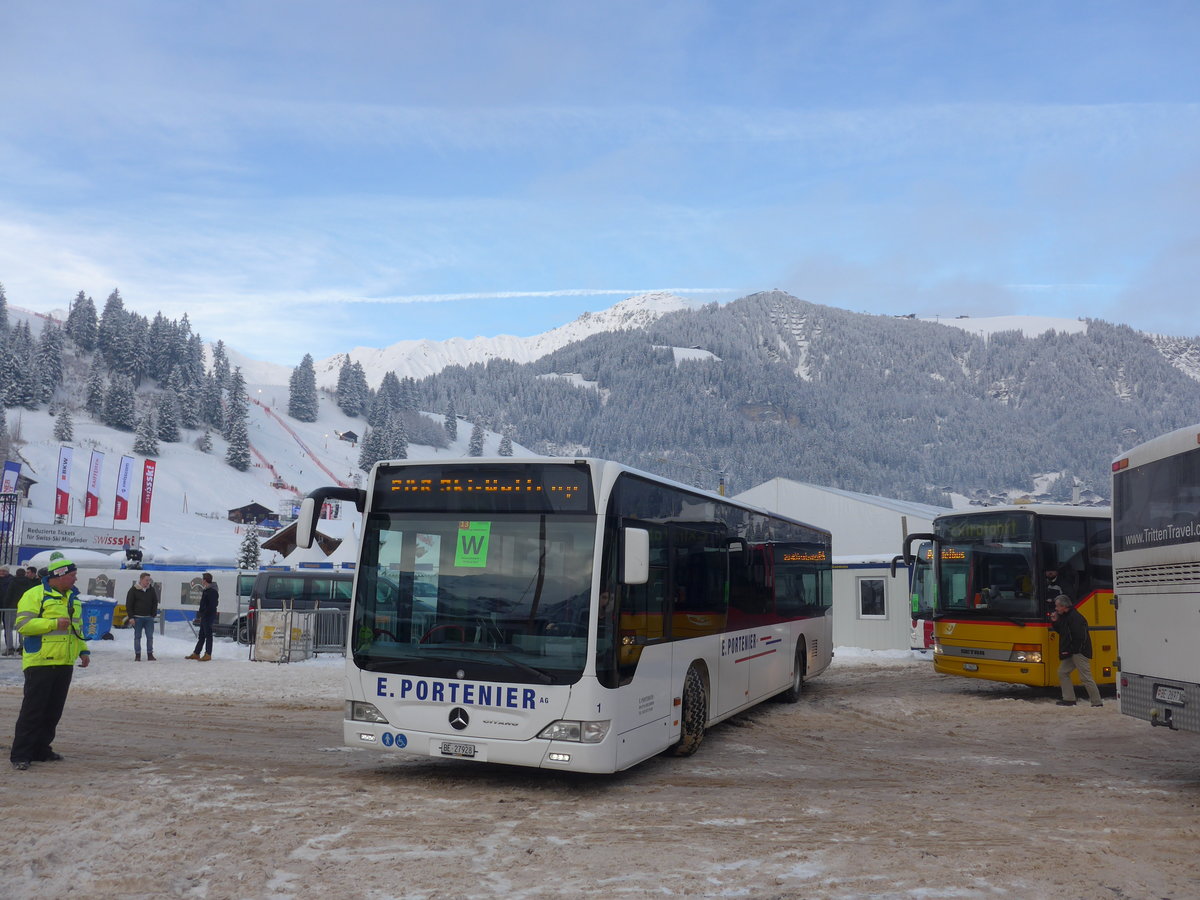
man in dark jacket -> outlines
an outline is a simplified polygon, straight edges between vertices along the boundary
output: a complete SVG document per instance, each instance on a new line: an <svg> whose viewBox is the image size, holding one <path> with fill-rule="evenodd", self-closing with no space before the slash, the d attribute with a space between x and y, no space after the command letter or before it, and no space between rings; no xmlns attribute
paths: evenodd
<svg viewBox="0 0 1200 900"><path fill-rule="evenodd" d="M152 661L156 660L153 652L153 636L154 626L159 609L159 599L152 583L152 575L148 572L142 572L136 584L130 587L126 597L126 614L134 628L135 661L141 661L141 641L143 632L146 638L147 660Z"/></svg>
<svg viewBox="0 0 1200 900"><path fill-rule="evenodd" d="M3 594L0 594L0 604L3 608L4 622L5 646L4 655L20 655L21 651L19 635L14 637L13 630L17 604L25 592L38 583L37 579L31 576L35 573L19 567L15 572Z"/></svg>
<svg viewBox="0 0 1200 900"><path fill-rule="evenodd" d="M197 618L199 625L199 631L197 643L193 653L185 658L201 661L210 661L213 641L213 631L218 615L218 605L219 595L211 573L205 572L202 576L203 587L198 609Z"/></svg>
<svg viewBox="0 0 1200 900"><path fill-rule="evenodd" d="M3 626L5 646L3 652L4 656L12 655L15 645L13 641L12 622L15 617L15 601L10 607L7 603L7 594L14 577L8 568L0 566L0 617L3 617Z"/></svg>
<svg viewBox="0 0 1200 900"><path fill-rule="evenodd" d="M1073 605L1068 597L1060 594L1055 600L1055 611L1051 616L1053 626L1059 637L1059 651L1060 663L1058 671L1062 696L1057 705L1074 706L1076 702L1075 690L1071 680L1072 671L1078 671L1080 680L1085 687L1093 707L1103 706L1100 694L1091 671L1092 644L1087 620Z"/></svg>

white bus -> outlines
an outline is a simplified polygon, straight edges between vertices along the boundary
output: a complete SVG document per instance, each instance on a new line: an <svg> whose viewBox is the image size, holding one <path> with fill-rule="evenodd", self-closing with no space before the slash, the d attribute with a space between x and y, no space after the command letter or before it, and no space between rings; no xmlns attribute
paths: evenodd
<svg viewBox="0 0 1200 900"><path fill-rule="evenodd" d="M1130 450L1113 463L1113 531L1119 653L1121 713L1174 729L1200 733L1200 424L1168 433Z"/></svg>
<svg viewBox="0 0 1200 900"><path fill-rule="evenodd" d="M351 611L344 732L346 744L391 752L600 773L619 771L670 748L682 756L696 751L707 727L776 694L795 702L805 681L831 663L832 582L829 532L600 459L516 461L510 458L378 463L366 490L322 488L303 503L297 541L308 542L315 512L329 499L352 500L365 515Z"/></svg>

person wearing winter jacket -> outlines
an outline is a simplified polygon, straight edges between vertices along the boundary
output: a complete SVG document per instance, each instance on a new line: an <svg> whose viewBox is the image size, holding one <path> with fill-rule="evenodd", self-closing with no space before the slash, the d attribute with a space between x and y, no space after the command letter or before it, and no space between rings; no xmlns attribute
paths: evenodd
<svg viewBox="0 0 1200 900"><path fill-rule="evenodd" d="M211 573L205 572L202 576L203 587L197 614L197 619L199 623L199 634L194 652L185 658L201 661L210 661L213 641L213 630L217 619L219 594Z"/></svg>
<svg viewBox="0 0 1200 900"><path fill-rule="evenodd" d="M1080 680L1085 687L1093 708L1102 706L1101 696L1091 671L1092 644L1087 620L1074 606L1066 595L1060 594L1055 599L1055 612L1050 615L1053 626L1059 637L1059 651L1060 663L1058 672L1063 699L1057 701L1058 705L1073 706L1076 702L1075 690L1071 680L1071 671L1078 671Z"/></svg>
<svg viewBox="0 0 1200 900"><path fill-rule="evenodd" d="M153 645L154 625L159 609L159 599L152 583L151 572L142 572L136 584L130 587L125 600L126 614L134 628L135 661L141 661L141 643L143 632L146 640L147 660L154 661Z"/></svg>
<svg viewBox="0 0 1200 900"><path fill-rule="evenodd" d="M60 556L49 563L46 577L24 593L17 605L16 627L23 639L23 671L25 680L23 698L10 751L10 760L15 770L28 770L33 762L51 762L61 760L62 756L53 750L52 743L64 708L72 678L75 659L85 669L90 663L89 651L82 630L82 606L75 585L78 570L71 561Z"/></svg>

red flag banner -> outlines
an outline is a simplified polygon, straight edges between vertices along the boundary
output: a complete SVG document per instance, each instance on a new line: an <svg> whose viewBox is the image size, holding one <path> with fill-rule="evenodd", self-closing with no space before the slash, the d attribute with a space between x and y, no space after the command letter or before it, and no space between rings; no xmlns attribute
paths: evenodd
<svg viewBox="0 0 1200 900"><path fill-rule="evenodd" d="M93 450L90 457L89 470L85 500L84 519L97 515L99 511L99 488L104 458L104 452Z"/></svg>
<svg viewBox="0 0 1200 900"><path fill-rule="evenodd" d="M69 516L70 506L70 474L72 458L72 448L66 447L60 447L57 475L55 506L55 514L59 516Z"/></svg>
<svg viewBox="0 0 1200 900"><path fill-rule="evenodd" d="M128 514L130 492L134 459L128 456L122 456L119 466L116 493L114 505L114 520L127 520Z"/></svg>
<svg viewBox="0 0 1200 900"><path fill-rule="evenodd" d="M140 523L146 523L150 522L150 514L156 463L151 460L146 460L144 464L141 497Z"/></svg>

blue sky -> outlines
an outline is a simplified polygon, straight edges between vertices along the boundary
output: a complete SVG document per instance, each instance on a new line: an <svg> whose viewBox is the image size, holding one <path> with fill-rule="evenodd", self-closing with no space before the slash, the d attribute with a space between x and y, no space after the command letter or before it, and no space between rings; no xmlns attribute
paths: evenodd
<svg viewBox="0 0 1200 900"><path fill-rule="evenodd" d="M878 314L1093 316L1165 333L1195 336L1200 260L1200 2L826 2L750 0L735 2L295 2L7 2L0 6L0 277L11 305L40 310L62 308L82 289L100 306L115 286L131 310L189 317L197 332L281 364L407 339L535 334L644 290L671 289L703 303L776 287L817 303Z"/></svg>

